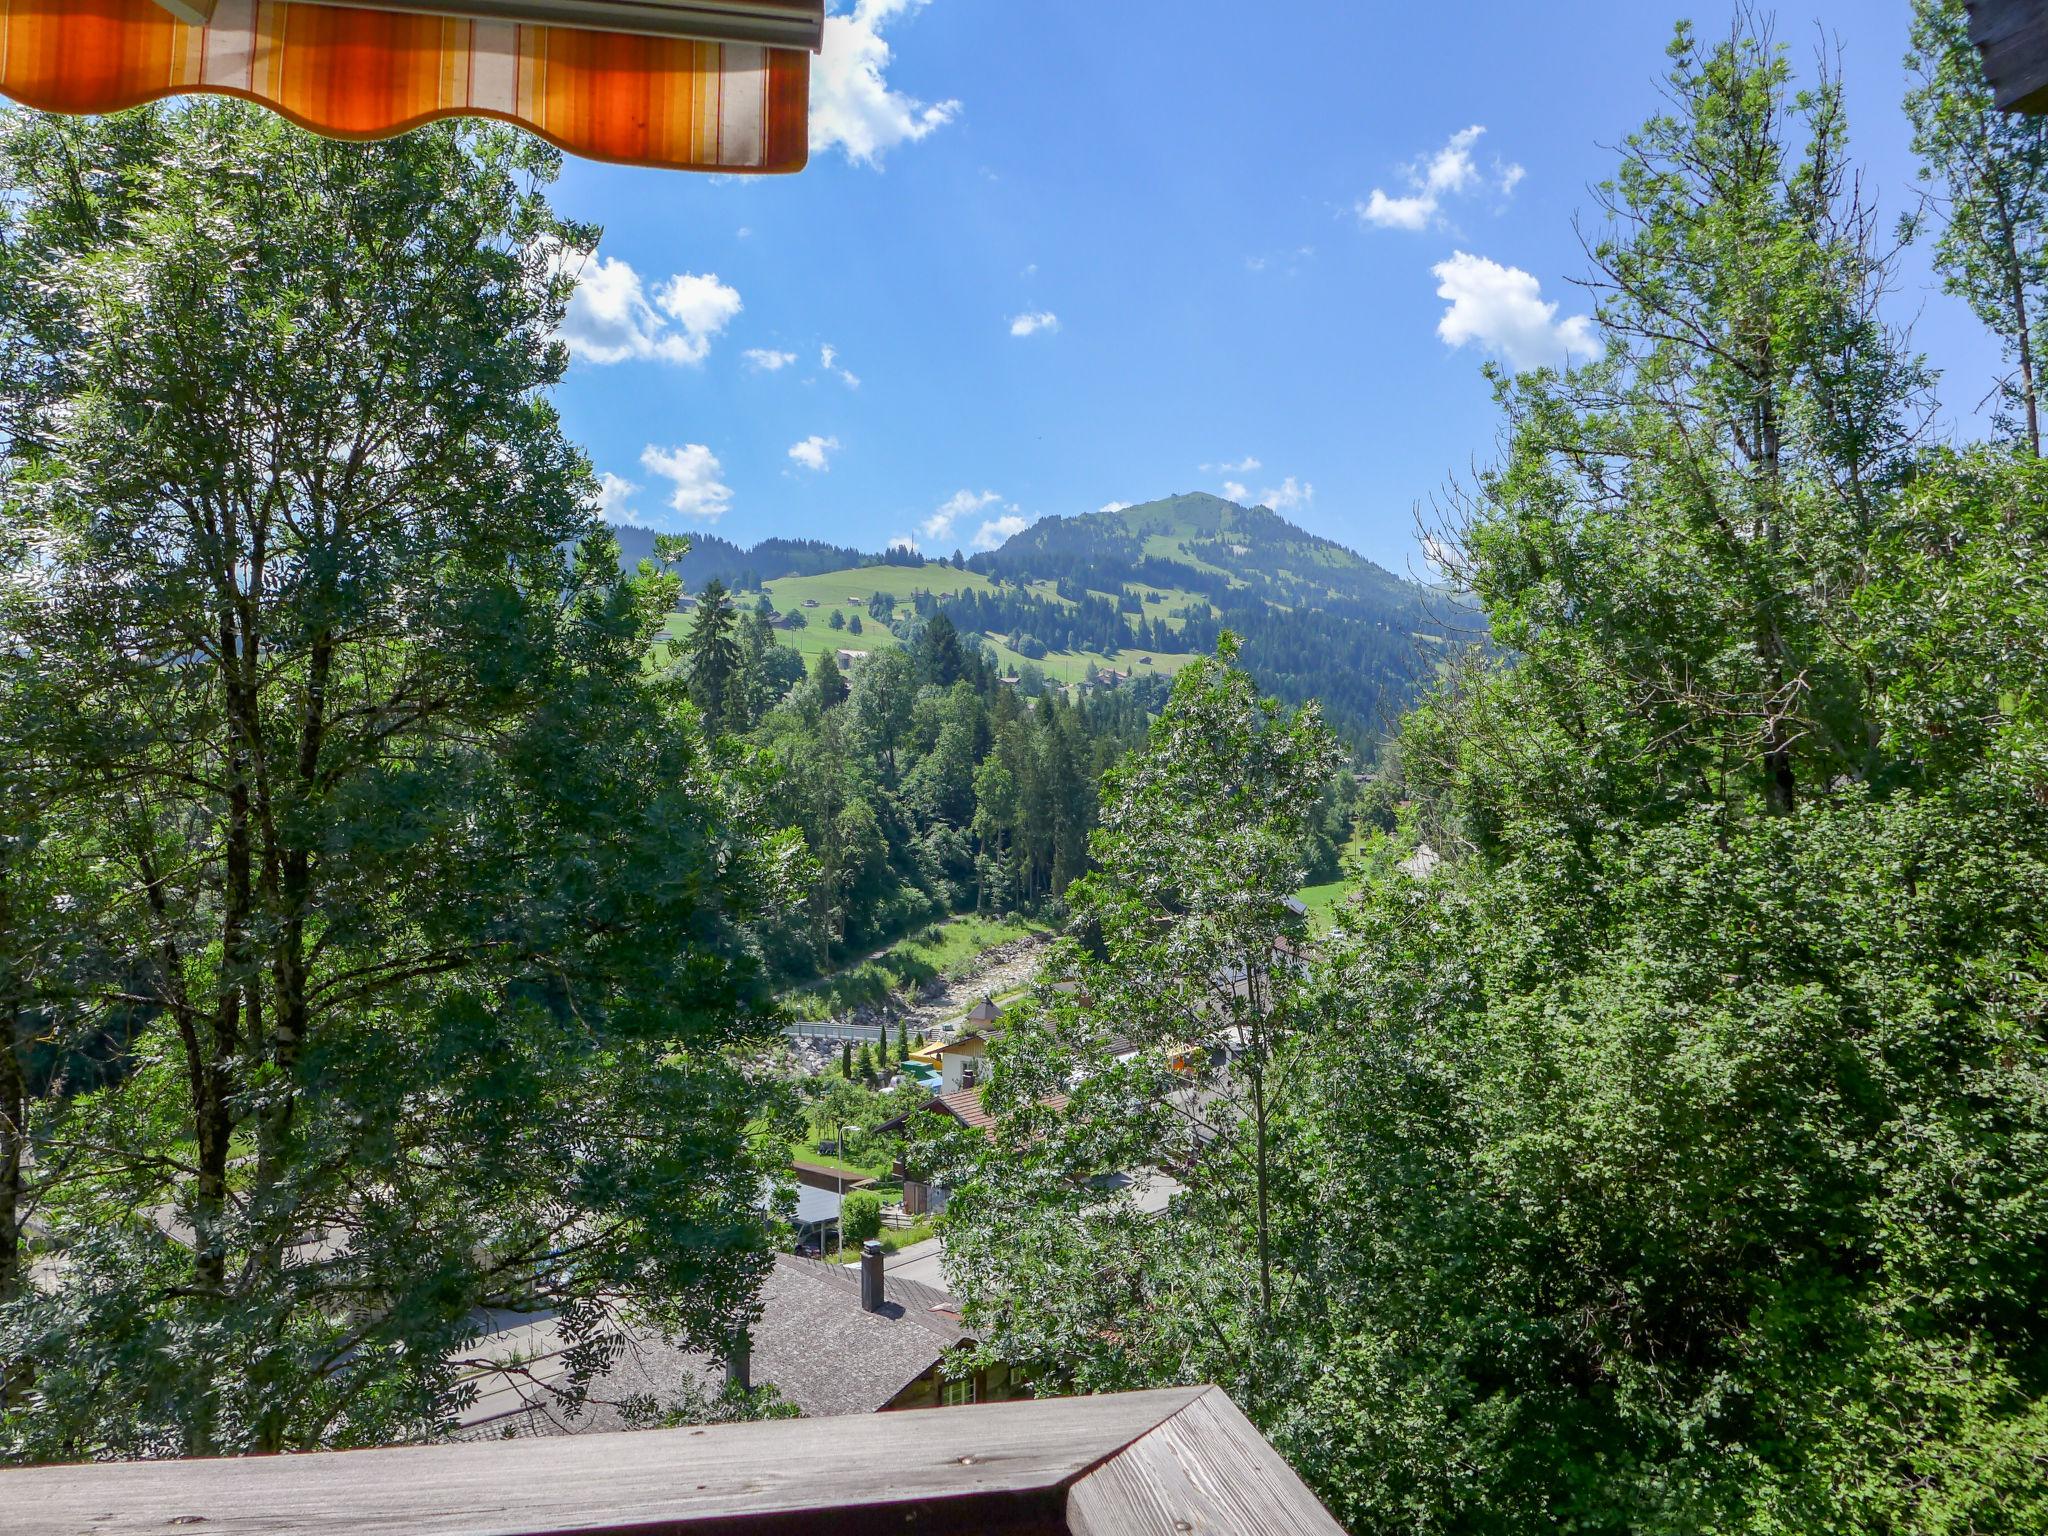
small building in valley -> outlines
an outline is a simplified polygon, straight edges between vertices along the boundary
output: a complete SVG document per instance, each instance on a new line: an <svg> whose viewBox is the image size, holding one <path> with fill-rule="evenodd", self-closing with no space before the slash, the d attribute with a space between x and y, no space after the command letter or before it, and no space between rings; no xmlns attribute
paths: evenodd
<svg viewBox="0 0 2048 1536"><path fill-rule="evenodd" d="M938 1115L954 1124L992 1137L997 1123L985 1104L986 1083L951 1092L942 1092L919 1109L910 1111L878 1127L878 1132L904 1135L907 1146L897 1168L903 1179L903 1209L910 1215L936 1214L946 1209L951 1189L929 1169L921 1167L914 1151L918 1115ZM1057 1095L1041 1100L1042 1107L1058 1112L1068 1103L1066 1095Z"/></svg>
<svg viewBox="0 0 2048 1536"><path fill-rule="evenodd" d="M729 1381L754 1387L771 1386L808 1419L1025 1398L1029 1386L1003 1368L949 1368L972 1344L956 1300L931 1286L889 1278L880 1244L868 1243L857 1265L838 1265L778 1254L763 1284L761 1315L746 1342L723 1361L680 1350L649 1331L630 1330L577 1407L566 1393L571 1365L557 1319L506 1318L480 1341L466 1365L479 1394L458 1429L459 1438L484 1439L606 1431L635 1427L645 1409L718 1393Z"/></svg>

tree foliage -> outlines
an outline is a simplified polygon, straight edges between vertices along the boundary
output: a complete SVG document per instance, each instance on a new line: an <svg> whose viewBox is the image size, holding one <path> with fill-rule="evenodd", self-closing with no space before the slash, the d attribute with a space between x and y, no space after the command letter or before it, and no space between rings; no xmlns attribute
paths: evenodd
<svg viewBox="0 0 2048 1536"><path fill-rule="evenodd" d="M1916 77L1904 103L1914 131L1913 146L1922 161L1920 178L1934 187L1939 230L1933 251L1947 291L1963 299L2002 344L2014 367L1996 388L2004 403L2003 426L2038 457L2042 447L2040 393L2048 359L2043 350L2044 305L2048 305L2048 124L2039 116L1999 112L1971 36L1965 0L1915 0L1908 67Z"/></svg>
<svg viewBox="0 0 2048 1536"><path fill-rule="evenodd" d="M386 1440L435 1430L463 1400L452 1358L485 1306L554 1308L586 1364L625 1310L711 1346L750 1310L765 1257L751 1137L763 1094L724 1053L760 1028L767 1002L743 930L777 879L745 785L716 769L686 698L643 667L674 578L625 579L595 517L592 479L546 400L567 359L553 336L591 230L555 219L543 197L556 154L503 129L430 128L378 146L335 145L239 104L203 103L83 121L12 112L0 132L6 455L0 489L0 759L9 764L0 939L12 1015L54 1036L130 1015L135 1029L105 1085L41 1098L31 1120L46 1265L0 1277L0 1352L14 1372L0 1433L7 1454L43 1457L271 1450Z"/></svg>
<svg viewBox="0 0 2048 1536"><path fill-rule="evenodd" d="M1233 1060L1114 1058L1106 1042L1187 1030L1167 991L1131 989L1157 971L1191 993L1237 974L1187 926L1250 823L1228 728L1184 797L1175 875L1132 881L1113 847L1097 879L1117 887L995 1060L996 1135L957 1147L952 1258L992 1357L1046 1363L1084 1389L1220 1378L1355 1531L2032 1532L2048 1521L2048 760L2042 704L2047 485L2031 456L1922 445L1927 379L1882 318L1883 269L1848 165L1837 81L1796 89L1780 54L1751 22L1714 47L1679 31L1664 112L1627 141L1593 251L1604 354L1584 369L1499 378L1505 441L1442 544L1505 651L1468 659L1403 727L1401 820L1451 857L1435 872L1378 848L1363 898L1319 949L1310 975L1272 1000L1267 1053L1233 1036ZM1265 1193L1276 1306L1252 1308L1258 1180L1223 1082L1259 1059L1274 1090ZM1116 1178L1162 1164L1188 1187L1159 1219L1144 1216Z"/></svg>

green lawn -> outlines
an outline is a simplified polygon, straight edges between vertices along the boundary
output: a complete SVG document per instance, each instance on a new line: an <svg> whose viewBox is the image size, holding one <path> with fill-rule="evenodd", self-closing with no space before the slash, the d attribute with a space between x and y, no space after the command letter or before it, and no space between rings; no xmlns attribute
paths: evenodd
<svg viewBox="0 0 2048 1536"><path fill-rule="evenodd" d="M1338 880L1303 888L1295 894L1309 910L1311 926L1318 932L1326 932L1333 927L1339 911L1359 890L1362 882L1355 871L1367 837L1367 833L1362 824L1340 856L1341 867L1347 872Z"/></svg>
<svg viewBox="0 0 2048 1536"><path fill-rule="evenodd" d="M911 937L896 947L896 952L930 966L936 974L951 977L962 975L985 951L1034 935L1048 932L1044 925L1022 917L992 918L964 916Z"/></svg>
<svg viewBox="0 0 2048 1536"><path fill-rule="evenodd" d="M1359 890L1359 881L1349 877L1336 881L1304 888L1297 892L1297 896L1309 910L1310 923L1316 932L1326 932L1334 926L1339 909Z"/></svg>
<svg viewBox="0 0 2048 1536"><path fill-rule="evenodd" d="M965 974L987 950L1045 931L1044 926L1023 918L989 919L967 916L923 926L879 953L825 977L804 984L783 995L782 1002L799 1019L825 1019L839 1016L861 1005L876 1003L891 993L905 993L941 976L953 977Z"/></svg>
<svg viewBox="0 0 2048 1536"><path fill-rule="evenodd" d="M1192 654L1155 652L1128 647L1114 658L1091 652L1054 652L1038 658L1025 657L994 637L984 636L983 640L1007 673L1013 667L1035 666L1051 680L1069 684L1082 682L1091 663L1099 670L1116 669L1142 676L1152 672L1171 677L1195 659ZM1152 658L1149 666L1142 663L1143 656Z"/></svg>
<svg viewBox="0 0 2048 1536"><path fill-rule="evenodd" d="M941 594L992 590L990 583L981 574L935 563L917 568L887 565L853 568L817 576L790 576L765 582L765 588L778 611L798 610L806 599L818 601L819 608L801 610L817 625L834 606L844 612L865 611L870 596L885 592L905 606L917 591Z"/></svg>
<svg viewBox="0 0 2048 1536"><path fill-rule="evenodd" d="M807 622L801 630L776 630L777 643L800 653L809 664L822 652L843 650L868 652L901 647L889 626L870 617L866 602L872 594L885 591L898 599L900 613L908 610L913 593L923 591L946 594L994 590L985 576L934 562L921 568L881 565L855 568L814 576L778 578L765 583L765 590L778 612L801 612ZM1026 658L995 637L981 637L1005 671L1032 664L1052 680L1070 685L1083 681L1090 666L1172 676L1194 659L1191 654L1150 652L1128 647L1116 657L1085 651L1053 653L1041 658ZM1184 621L1168 617L1168 611L1202 599L1182 588L1134 587L1139 594L1158 593L1160 602L1146 605L1145 616L1165 618L1171 628L1184 628ZM829 627L829 617L835 610L850 617L858 612L864 625L860 635ZM663 636L683 636L693 620L689 611L670 615ZM1040 598L1063 603L1051 582L1034 582L1029 589ZM760 593L736 590L732 595L736 608L749 611ZM803 608L805 599L816 600L817 608Z"/></svg>
<svg viewBox="0 0 2048 1536"><path fill-rule="evenodd" d="M820 652L846 650L866 653L879 650L900 648L900 642L887 627L879 623L864 620L863 633L856 635L832 629L814 616L821 610L813 610L808 616L813 619L808 627L800 630L777 630L777 644L797 650L810 663Z"/></svg>
<svg viewBox="0 0 2048 1536"><path fill-rule="evenodd" d="M1186 541L1181 535L1167 533L1153 533L1145 538L1143 549L1145 554L1185 564L1229 579L1232 586L1244 586L1242 579L1225 569L1189 552L1185 547Z"/></svg>
<svg viewBox="0 0 2048 1536"><path fill-rule="evenodd" d="M887 1173L893 1164L896 1145L892 1139L873 1135L866 1136L860 1144L865 1155L848 1158L830 1156L816 1151L816 1140L807 1135L791 1141L789 1145L790 1160L844 1173L849 1178L877 1178Z"/></svg>

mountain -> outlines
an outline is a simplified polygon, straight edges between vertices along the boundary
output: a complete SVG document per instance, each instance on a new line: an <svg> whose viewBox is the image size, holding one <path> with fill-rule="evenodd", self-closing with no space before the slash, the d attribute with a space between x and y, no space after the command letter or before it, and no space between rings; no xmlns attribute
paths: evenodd
<svg viewBox="0 0 2048 1536"><path fill-rule="evenodd" d="M1109 512L1046 518L960 568L897 549L879 557L820 542L768 539L748 550L714 535L698 535L680 570L691 591L715 577L738 593L765 592L779 612L808 610L813 623L777 637L807 654L828 646L867 650L894 645L911 624L942 611L963 634L981 635L1001 666L1072 684L1093 670L1165 678L1194 655L1211 652L1226 628L1243 640L1240 659L1265 690L1291 705L1319 699L1331 724L1356 746L1370 746L1429 682L1451 647L1473 637L1478 619L1441 593L1388 571L1345 547L1294 525L1272 511L1198 492ZM652 557L654 535L645 529L616 527L626 563ZM860 630L823 627L834 609L866 617Z"/></svg>
<svg viewBox="0 0 2048 1536"><path fill-rule="evenodd" d="M1159 609L1176 618L1179 649L1209 649L1220 630L1234 630L1245 642L1240 659L1267 691L1291 704L1319 698L1333 724L1354 741L1368 741L1385 729L1436 672L1450 647L1476 635L1477 616L1438 591L1396 575L1332 540L1305 531L1264 506L1249 507L1197 492L1117 510L1064 518L1047 517L968 565L1005 585L1050 582L1068 599L1094 594L1115 598L1123 615Z"/></svg>
<svg viewBox="0 0 2048 1536"><path fill-rule="evenodd" d="M767 539L749 549L712 534L692 533L690 553L676 568L688 589L695 592L715 578L731 589L758 590L764 581L784 576L813 575L875 563L879 560L853 548L809 540ZM655 532L630 525L612 524L610 529L620 542L622 563L629 571L641 561L655 559Z"/></svg>

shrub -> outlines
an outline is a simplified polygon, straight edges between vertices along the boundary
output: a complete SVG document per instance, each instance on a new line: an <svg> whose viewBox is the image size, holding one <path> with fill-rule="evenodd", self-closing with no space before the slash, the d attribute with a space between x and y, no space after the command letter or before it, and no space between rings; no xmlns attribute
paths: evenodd
<svg viewBox="0 0 2048 1536"><path fill-rule="evenodd" d="M855 1190L844 1198L841 1211L841 1230L846 1243L857 1243L879 1236L882 1224L881 1218L882 1204L879 1196L868 1190Z"/></svg>

